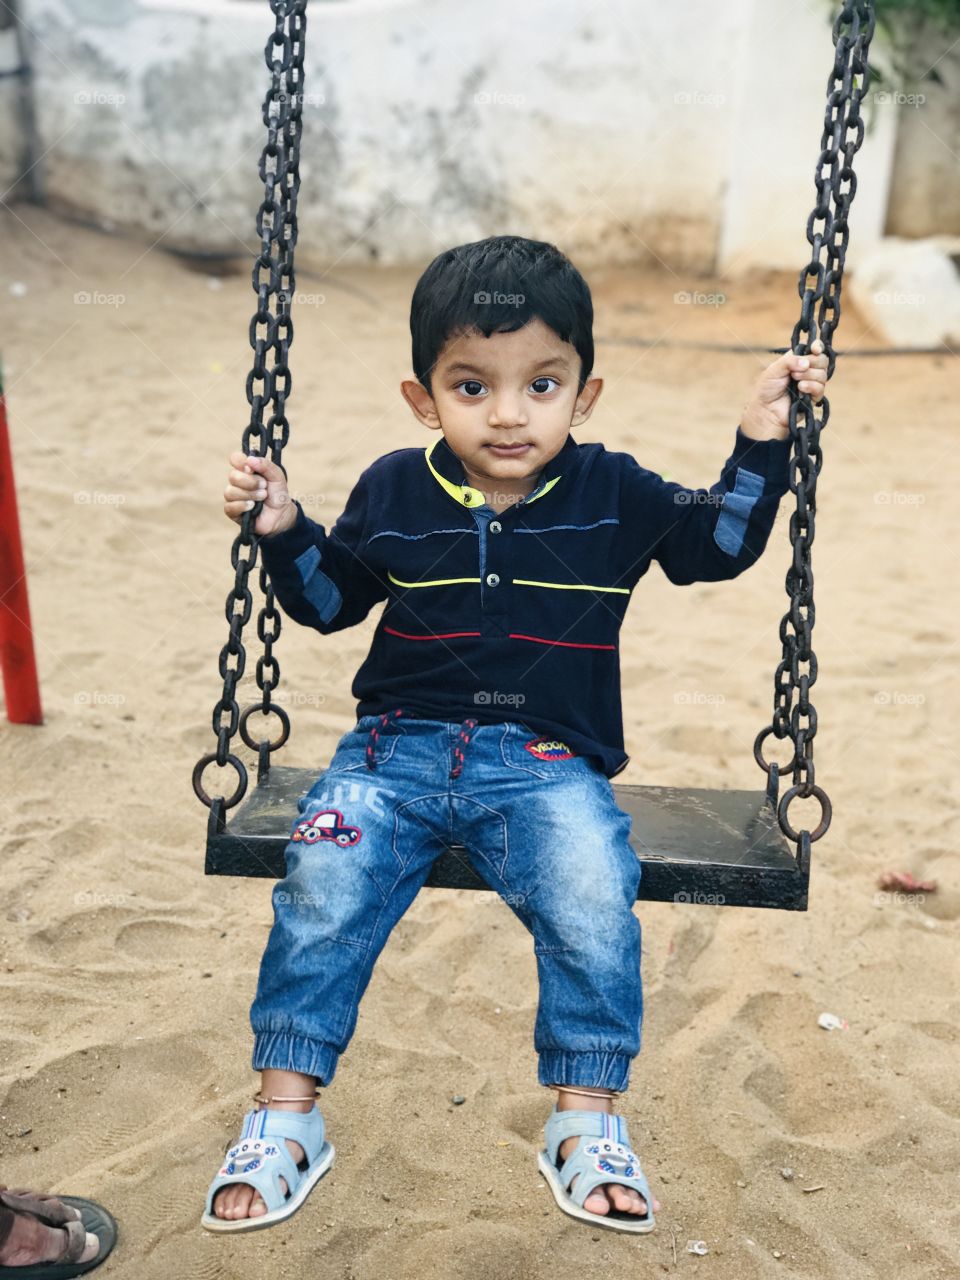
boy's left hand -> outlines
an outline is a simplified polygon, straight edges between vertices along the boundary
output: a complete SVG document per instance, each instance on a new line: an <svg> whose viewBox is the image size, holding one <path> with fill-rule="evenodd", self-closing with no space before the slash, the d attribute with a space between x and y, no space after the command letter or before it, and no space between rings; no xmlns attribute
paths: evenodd
<svg viewBox="0 0 960 1280"><path fill-rule="evenodd" d="M751 438L762 440L788 438L790 398L788 386L791 381L796 383L800 391L808 393L814 404L822 400L825 390L829 360L823 349L822 339L817 338L811 346L811 354L805 357L795 353L786 353L764 370L757 380L751 398L744 407L740 425L743 432Z"/></svg>

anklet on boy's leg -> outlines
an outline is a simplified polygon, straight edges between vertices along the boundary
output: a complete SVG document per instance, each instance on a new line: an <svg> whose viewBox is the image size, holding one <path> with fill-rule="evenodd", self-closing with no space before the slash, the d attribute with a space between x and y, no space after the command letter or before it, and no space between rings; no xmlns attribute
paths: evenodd
<svg viewBox="0 0 960 1280"><path fill-rule="evenodd" d="M580 1087L556 1085L550 1085L548 1087L558 1091L579 1094L585 1094L598 1097L611 1098L617 1096L617 1091L602 1089L597 1089L586 1087Z"/></svg>
<svg viewBox="0 0 960 1280"><path fill-rule="evenodd" d="M258 1093L253 1096L253 1100L264 1105L268 1105L272 1102L314 1102L320 1095L320 1089L318 1088L313 1095L301 1096L297 1097L291 1096L275 1096L265 1097Z"/></svg>

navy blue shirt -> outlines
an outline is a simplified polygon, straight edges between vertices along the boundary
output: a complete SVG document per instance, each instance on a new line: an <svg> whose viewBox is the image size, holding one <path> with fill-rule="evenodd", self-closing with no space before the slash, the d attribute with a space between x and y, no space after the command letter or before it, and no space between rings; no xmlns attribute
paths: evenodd
<svg viewBox="0 0 960 1280"><path fill-rule="evenodd" d="M277 599L288 616L325 634L358 624L385 599L369 652L352 682L358 717L403 707L404 715L449 721L520 722L537 734L560 739L612 777L625 768L619 661L619 631L634 588L654 560L676 585L734 578L752 565L765 548L781 498L788 490L790 441L754 441L738 427L733 450L710 489L690 489L644 468L628 453L609 451L600 443L578 444L569 435L559 453L545 466L532 493L498 515L466 481L462 464L441 434L426 447L397 448L362 471L343 512L329 531L306 516L299 502L293 527L260 543Z"/></svg>

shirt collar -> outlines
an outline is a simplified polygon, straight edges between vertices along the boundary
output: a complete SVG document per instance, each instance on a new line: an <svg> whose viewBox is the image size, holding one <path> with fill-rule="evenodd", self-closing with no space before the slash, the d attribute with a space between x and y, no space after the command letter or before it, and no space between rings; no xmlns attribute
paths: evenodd
<svg viewBox="0 0 960 1280"><path fill-rule="evenodd" d="M473 509L483 506L486 501L482 491L467 485L462 463L442 434L425 449L425 460L435 480L462 506ZM557 484L563 473L570 471L579 447L569 432L561 449L542 469L537 486L526 498L519 501L525 506L545 494Z"/></svg>

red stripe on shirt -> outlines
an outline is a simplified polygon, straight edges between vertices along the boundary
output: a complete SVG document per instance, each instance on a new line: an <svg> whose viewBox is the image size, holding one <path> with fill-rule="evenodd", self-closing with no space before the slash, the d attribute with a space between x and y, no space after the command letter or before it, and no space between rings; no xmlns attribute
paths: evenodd
<svg viewBox="0 0 960 1280"><path fill-rule="evenodd" d="M482 633L473 631L465 632L444 633L433 635L413 635L408 633L404 633L388 626L384 626L384 631L402 638L417 640L430 640L463 637L479 637Z"/></svg>
<svg viewBox="0 0 960 1280"><path fill-rule="evenodd" d="M616 645L593 644L573 642L568 642L557 640L549 640L544 638L531 636L515 633L510 633L509 638L521 639L548 645L556 645L566 647L572 647L605 650L616 650Z"/></svg>

